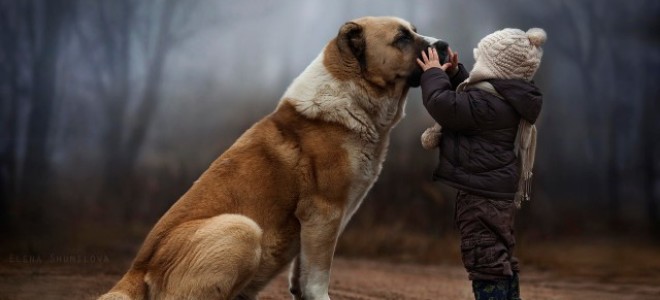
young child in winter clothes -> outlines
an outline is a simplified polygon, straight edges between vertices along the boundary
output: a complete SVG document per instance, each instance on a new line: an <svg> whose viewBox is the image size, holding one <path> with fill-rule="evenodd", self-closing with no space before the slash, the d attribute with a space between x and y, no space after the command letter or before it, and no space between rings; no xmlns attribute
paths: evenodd
<svg viewBox="0 0 660 300"><path fill-rule="evenodd" d="M461 237L461 252L464 265L469 275L476 299L520 299L518 283L518 260L512 255L515 244L513 228L515 210L522 199L528 199L536 139L536 131L534 125L542 107L542 95L532 80L540 64L546 33L542 29L533 28L525 32L518 29L502 29L483 38L474 50L475 65L469 73L458 61L458 55L449 50L448 62L441 65L436 50L429 48L428 55L424 51L418 63L424 71L421 80L423 103L437 124L422 135L422 142L425 148L439 147L440 161L433 175L435 180L440 180L458 189L455 218Z"/></svg>

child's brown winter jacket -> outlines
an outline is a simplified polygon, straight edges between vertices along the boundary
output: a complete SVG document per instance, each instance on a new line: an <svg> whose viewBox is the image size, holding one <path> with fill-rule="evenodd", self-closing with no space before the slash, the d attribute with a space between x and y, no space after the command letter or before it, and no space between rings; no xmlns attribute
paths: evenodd
<svg viewBox="0 0 660 300"><path fill-rule="evenodd" d="M463 92L454 92L456 86L467 78L468 74L461 64L459 72L450 79L445 72L438 68L432 68L423 73L421 80L422 96L424 104L429 113L442 127L440 146L440 162L434 173L434 179L443 181L461 190L486 197L513 199L518 186L519 172L519 162L514 152L514 143L519 123L521 117L533 124L538 117L542 104L542 96L538 88L531 83L523 80L488 80L505 99L503 100L492 94L480 89L467 87Z"/></svg>

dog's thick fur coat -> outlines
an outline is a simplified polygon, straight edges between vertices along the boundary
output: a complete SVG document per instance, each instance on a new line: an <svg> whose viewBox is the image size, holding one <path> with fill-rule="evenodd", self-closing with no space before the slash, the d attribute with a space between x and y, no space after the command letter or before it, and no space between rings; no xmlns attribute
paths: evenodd
<svg viewBox="0 0 660 300"><path fill-rule="evenodd" d="M275 111L255 124L209 167L185 194L170 208L149 233L129 270L103 299L254 299L260 290L287 265L291 264L290 290L295 299L328 299L329 274L337 238L379 175L385 158L390 130L402 117L408 89L412 85L418 85L419 69L414 59L434 40L418 35L408 21L390 17L365 17L343 24L336 38L329 42L320 54L288 88Z"/></svg>

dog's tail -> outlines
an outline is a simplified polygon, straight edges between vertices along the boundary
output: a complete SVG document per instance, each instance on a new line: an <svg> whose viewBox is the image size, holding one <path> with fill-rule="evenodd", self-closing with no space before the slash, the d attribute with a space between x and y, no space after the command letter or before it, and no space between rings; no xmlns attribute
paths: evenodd
<svg viewBox="0 0 660 300"><path fill-rule="evenodd" d="M98 300L141 300L146 299L147 287L144 278L145 274L144 272L130 269L123 277L109 292L99 297Z"/></svg>

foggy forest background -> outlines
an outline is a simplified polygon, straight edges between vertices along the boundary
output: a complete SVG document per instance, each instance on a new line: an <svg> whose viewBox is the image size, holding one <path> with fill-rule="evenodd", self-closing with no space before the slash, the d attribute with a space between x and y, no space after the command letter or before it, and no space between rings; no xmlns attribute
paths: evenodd
<svg viewBox="0 0 660 300"><path fill-rule="evenodd" d="M543 27L548 33L543 62L535 80L545 94L543 110L538 124L539 136L532 201L525 203L517 218L518 236L524 241L631 237L655 241L660 240L660 76L660 2L651 0L619 1L556 0L552 1L337 1L315 0L300 1L50 0L0 0L0 241L6 250L37 252L59 247L116 247L126 240L132 252L156 220L244 130L273 110L287 86L323 48L344 22L365 15L395 15L413 22L421 34L446 39L468 69L473 65L472 48L487 34L503 27ZM356 255L407 255L422 261L435 253L419 249L456 235L453 223L453 191L431 180L438 153L421 149L419 136L432 121L423 108L418 88L410 91L405 119L394 129L390 149L382 174L350 224L340 244L340 253Z"/></svg>

